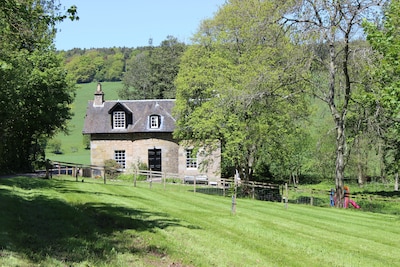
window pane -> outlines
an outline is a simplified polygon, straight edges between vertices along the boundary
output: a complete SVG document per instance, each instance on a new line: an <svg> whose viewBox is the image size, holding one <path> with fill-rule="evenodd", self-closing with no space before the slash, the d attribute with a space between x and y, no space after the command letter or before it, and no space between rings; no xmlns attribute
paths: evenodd
<svg viewBox="0 0 400 267"><path fill-rule="evenodd" d="M151 116L150 117L150 128L159 128L159 116L155 115Z"/></svg>
<svg viewBox="0 0 400 267"><path fill-rule="evenodd" d="M113 113L113 124L114 128L125 128L125 112L123 111L116 111L114 112Z"/></svg>
<svg viewBox="0 0 400 267"><path fill-rule="evenodd" d="M115 151L114 152L114 158L117 163L122 167L120 168L125 168L126 164L125 157L125 151L123 150L117 150Z"/></svg>
<svg viewBox="0 0 400 267"><path fill-rule="evenodd" d="M186 168L197 168L197 159L196 154L195 156L192 149L187 149L186 152Z"/></svg>

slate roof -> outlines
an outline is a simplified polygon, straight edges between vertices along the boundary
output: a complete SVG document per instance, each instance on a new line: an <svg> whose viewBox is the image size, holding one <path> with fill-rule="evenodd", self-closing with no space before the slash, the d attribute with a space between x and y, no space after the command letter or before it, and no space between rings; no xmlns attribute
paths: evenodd
<svg viewBox="0 0 400 267"><path fill-rule="evenodd" d="M88 101L88 104L84 121L83 134L108 133L135 133L158 132L174 132L176 120L172 117L172 109L175 104L175 100L169 100L161 99L159 100L130 100L106 101L100 106L94 106L92 101ZM112 129L112 110L117 109L115 108L123 109L128 113L132 113L132 124L127 125L126 129ZM155 129L150 128L149 119L149 115L159 115L161 118L160 128Z"/></svg>

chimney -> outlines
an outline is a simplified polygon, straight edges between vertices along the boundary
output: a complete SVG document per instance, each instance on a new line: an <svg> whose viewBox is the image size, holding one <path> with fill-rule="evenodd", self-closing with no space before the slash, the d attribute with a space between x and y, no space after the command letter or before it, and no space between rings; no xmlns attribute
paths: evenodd
<svg viewBox="0 0 400 267"><path fill-rule="evenodd" d="M98 83L97 88L97 89L94 95L94 99L93 106L103 106L104 100L104 93L101 88L101 83Z"/></svg>

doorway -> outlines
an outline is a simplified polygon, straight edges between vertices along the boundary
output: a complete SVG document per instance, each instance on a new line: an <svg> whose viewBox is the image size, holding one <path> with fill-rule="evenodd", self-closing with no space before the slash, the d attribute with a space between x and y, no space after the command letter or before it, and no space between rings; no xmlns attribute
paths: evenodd
<svg viewBox="0 0 400 267"><path fill-rule="evenodd" d="M162 170L161 161L161 149L154 148L148 150L148 162L149 170L156 171L160 171Z"/></svg>

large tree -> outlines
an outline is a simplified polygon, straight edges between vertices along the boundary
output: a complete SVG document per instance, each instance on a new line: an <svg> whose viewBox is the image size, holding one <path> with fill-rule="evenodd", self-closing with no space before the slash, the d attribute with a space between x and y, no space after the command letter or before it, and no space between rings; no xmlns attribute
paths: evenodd
<svg viewBox="0 0 400 267"><path fill-rule="evenodd" d="M337 206L343 206L343 193L346 157L348 152L346 145L346 119L352 100L352 94L361 82L356 69L352 68L351 61L355 54L361 52L356 49L352 49L352 41L361 36L362 32L360 28L361 24L364 19L374 19L376 16L375 12L379 10L379 6L383 4L385 0L304 0L302 1L292 1L295 3L294 8L283 17L283 22L286 27L293 30L292 38L301 41L306 44L318 44L323 47L325 46L328 52L326 57L320 57L313 51L316 64L313 69L322 69L324 73L328 74L326 78L322 79L325 83L321 83L321 79L317 79L310 80L314 85L314 95L326 103L329 107L336 129L336 157L335 178Z"/></svg>
<svg viewBox="0 0 400 267"><path fill-rule="evenodd" d="M375 64L374 72L377 83L378 90L375 91L371 99L378 102L377 109L382 115L380 122L383 138L385 142L386 162L390 169L396 176L395 190L398 190L398 174L400 170L400 84L400 0L393 0L385 11L384 24L367 22L364 25L368 34L367 38L377 53Z"/></svg>
<svg viewBox="0 0 400 267"><path fill-rule="evenodd" d="M161 45L157 47L150 46L141 50L138 54L137 51L128 64L123 80L124 88L119 92L119 96L124 99L156 99L175 98L175 86L174 82L179 70L180 59L186 47L184 43L179 42L174 36L167 36L166 40L162 41Z"/></svg>
<svg viewBox="0 0 400 267"><path fill-rule="evenodd" d="M178 118L175 138L192 141L189 145L214 148L214 140L220 140L224 167L232 166L239 172L242 179L249 180L257 168L270 166L272 161L285 164L292 159L287 153L296 143L293 137L300 133L306 110L304 100L299 92L304 89L299 82L298 76L301 72L298 62L302 62L305 58L284 34L275 22L286 7L281 1L247 1L231 0L226 3L213 18L202 23L198 32L194 37L194 43L187 50L183 57L176 83L177 87L177 100L175 112Z"/></svg>
<svg viewBox="0 0 400 267"><path fill-rule="evenodd" d="M0 92L0 112L1 116L0 127L0 172L5 173L25 170L30 171L35 167L35 163L44 159L44 146L47 139L53 135L56 131L65 129L65 123L71 116L69 105L72 103L74 95L74 87L68 78L65 70L62 65L62 58L57 55L53 43L53 39L56 32L55 24L70 15L75 19L76 11L75 7L70 8L65 15L58 14L58 8L53 1L26 0L22 1L12 0L0 0Z"/></svg>

